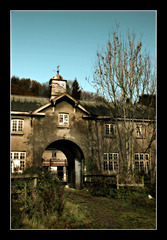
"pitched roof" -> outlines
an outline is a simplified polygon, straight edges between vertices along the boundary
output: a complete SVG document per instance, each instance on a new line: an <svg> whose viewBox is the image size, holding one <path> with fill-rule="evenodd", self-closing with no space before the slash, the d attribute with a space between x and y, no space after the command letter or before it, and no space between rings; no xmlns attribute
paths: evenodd
<svg viewBox="0 0 167 240"><path fill-rule="evenodd" d="M30 96L11 95L11 111L29 112L31 112L49 102L49 98L38 97Z"/></svg>
<svg viewBox="0 0 167 240"><path fill-rule="evenodd" d="M89 112L94 116L111 116L112 114L112 108L108 108L110 107L105 103L104 102L88 101L79 101L82 106Z"/></svg>
<svg viewBox="0 0 167 240"><path fill-rule="evenodd" d="M82 110L95 117L102 116L109 116L121 118L123 115L123 110L121 106L116 109L115 109L113 104L108 104L104 102L88 101L81 101L83 100L78 101L73 98L69 95L65 93L65 94L62 95L54 99L58 102L62 100L62 99L74 101L76 103L78 103L78 107ZM38 97L30 96L24 96L12 95L11 98L11 111L30 112L37 112L44 108L50 104L50 102L49 98ZM149 108L145 106L141 105L136 105L135 110L135 111L129 110L131 109L127 107L126 111L126 115L128 118L139 119L155 119L156 113L156 109L154 108Z"/></svg>

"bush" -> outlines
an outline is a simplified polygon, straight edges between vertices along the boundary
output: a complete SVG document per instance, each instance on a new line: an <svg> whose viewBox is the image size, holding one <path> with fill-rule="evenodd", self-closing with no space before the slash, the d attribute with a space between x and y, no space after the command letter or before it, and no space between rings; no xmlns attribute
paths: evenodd
<svg viewBox="0 0 167 240"><path fill-rule="evenodd" d="M116 187L116 182L113 181L113 178L105 178L100 177L102 178L96 178L92 179L92 182L86 184L86 186L88 189L91 195L94 196L101 197L99 196L106 197L116 199L126 199L132 201L134 204L140 201L144 203L145 202L144 199L145 198L147 197L147 189L133 187L127 188L129 187L120 187L118 190Z"/></svg>
<svg viewBox="0 0 167 240"><path fill-rule="evenodd" d="M89 191L92 196L101 196L105 197L110 196L110 192L112 187L113 187L114 183L113 185L113 180L108 178L103 177L97 178L96 177L92 179L90 183L87 184L87 187Z"/></svg>

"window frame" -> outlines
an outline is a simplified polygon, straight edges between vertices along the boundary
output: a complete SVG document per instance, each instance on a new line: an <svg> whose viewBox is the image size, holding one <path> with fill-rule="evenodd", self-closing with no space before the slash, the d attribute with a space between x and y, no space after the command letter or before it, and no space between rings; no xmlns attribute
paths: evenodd
<svg viewBox="0 0 167 240"><path fill-rule="evenodd" d="M146 136L146 126L142 124L136 124L136 134L137 138L145 138Z"/></svg>
<svg viewBox="0 0 167 240"><path fill-rule="evenodd" d="M147 153L135 153L134 158L134 165L135 171L140 172L140 171L144 171L145 173L149 173L148 172L150 169L150 161L149 154ZM146 158L147 155L147 160Z"/></svg>
<svg viewBox="0 0 167 240"><path fill-rule="evenodd" d="M18 171L15 171L21 173L25 170L26 160L26 152L24 151L20 152L16 151L12 151L14 152L11 152L11 173L15 173L14 166L14 165L13 161L18 160L20 161L20 163Z"/></svg>
<svg viewBox="0 0 167 240"><path fill-rule="evenodd" d="M115 128L113 124L111 123L105 123L105 135L108 136L115 136ZM108 129L107 130L107 128L108 128Z"/></svg>
<svg viewBox="0 0 167 240"><path fill-rule="evenodd" d="M23 134L24 124L24 120L22 119L11 119L11 133L14 134ZM20 124L21 122L21 126L20 128Z"/></svg>
<svg viewBox="0 0 167 240"><path fill-rule="evenodd" d="M119 153L113 153L109 152L111 153L103 153L103 170L106 171L108 172L106 173L117 172L119 171Z"/></svg>
<svg viewBox="0 0 167 240"><path fill-rule="evenodd" d="M69 127L69 113L65 113L61 112L58 114L58 121L59 127ZM67 118L65 121L66 116Z"/></svg>

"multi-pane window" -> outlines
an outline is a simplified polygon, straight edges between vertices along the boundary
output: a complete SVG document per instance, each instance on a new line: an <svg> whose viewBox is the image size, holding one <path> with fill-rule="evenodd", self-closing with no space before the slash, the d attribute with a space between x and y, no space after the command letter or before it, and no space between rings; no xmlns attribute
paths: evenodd
<svg viewBox="0 0 167 240"><path fill-rule="evenodd" d="M108 135L114 135L114 129L113 124L105 124L105 134Z"/></svg>
<svg viewBox="0 0 167 240"><path fill-rule="evenodd" d="M149 154L147 153L135 153L135 169L136 171L140 171L142 170L146 172L147 173L149 169Z"/></svg>
<svg viewBox="0 0 167 240"><path fill-rule="evenodd" d="M14 152L13 155L13 159L19 159L19 152Z"/></svg>
<svg viewBox="0 0 167 240"><path fill-rule="evenodd" d="M20 161L20 171L24 171L25 163L24 161Z"/></svg>
<svg viewBox="0 0 167 240"><path fill-rule="evenodd" d="M65 113L59 113L59 125L62 126L69 126L69 114Z"/></svg>
<svg viewBox="0 0 167 240"><path fill-rule="evenodd" d="M109 171L107 170L112 171L118 171L119 165L119 154L117 153L104 153L103 156L104 171Z"/></svg>
<svg viewBox="0 0 167 240"><path fill-rule="evenodd" d="M11 152L11 171L12 173L17 172L23 173L22 172L24 171L25 167L26 152Z"/></svg>
<svg viewBox="0 0 167 240"><path fill-rule="evenodd" d="M104 165L104 170L108 170L108 162L107 164L108 157L106 152L105 154L104 152L103 157L104 163L103 161Z"/></svg>
<svg viewBox="0 0 167 240"><path fill-rule="evenodd" d="M137 137L145 137L146 133L146 129L145 126L140 124L141 125L136 125L136 133Z"/></svg>
<svg viewBox="0 0 167 240"><path fill-rule="evenodd" d="M13 119L11 123L11 128L12 132L22 132L23 130L23 120L17 119Z"/></svg>

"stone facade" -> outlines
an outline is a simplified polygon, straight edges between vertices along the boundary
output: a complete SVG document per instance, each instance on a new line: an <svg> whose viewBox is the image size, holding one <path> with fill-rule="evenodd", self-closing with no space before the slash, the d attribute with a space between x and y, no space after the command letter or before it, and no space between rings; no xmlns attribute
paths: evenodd
<svg viewBox="0 0 167 240"><path fill-rule="evenodd" d="M128 129L133 128L133 132L126 143L128 145L121 147L127 149L124 156L120 151L120 143L117 137L124 139L124 128L120 131L122 122L121 117L115 119L108 104L95 102L83 101L78 101L66 93L66 81L58 74L50 80L50 99L45 98L18 96L11 96L11 156L12 162L11 167L13 172L17 168L21 173L26 168L33 166L47 166L46 162L47 158L45 152L61 151L67 159L68 173L68 182L73 187L80 188L82 184L85 175L91 174L96 175L110 175L120 173L124 170L124 165L126 165L126 171L143 170L147 172L151 170L155 172L156 166L156 142L155 138L151 140L153 130L155 126L155 114L150 118L138 114L135 119L128 119L126 123ZM52 155L50 163L57 167L58 161Z"/></svg>

